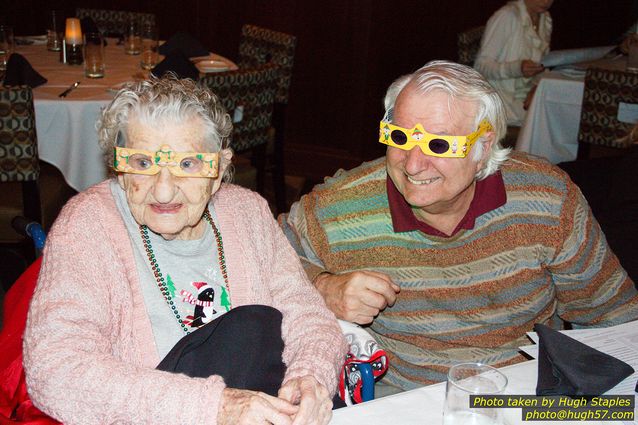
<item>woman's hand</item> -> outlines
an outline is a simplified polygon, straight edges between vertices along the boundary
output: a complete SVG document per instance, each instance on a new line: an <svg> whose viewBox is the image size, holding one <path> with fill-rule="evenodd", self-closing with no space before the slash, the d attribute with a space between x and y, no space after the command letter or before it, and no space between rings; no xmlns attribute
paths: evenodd
<svg viewBox="0 0 638 425"><path fill-rule="evenodd" d="M260 424L289 425L293 424L293 417L300 409L300 408L285 400L271 396L267 394L254 391L225 388L222 393L222 398L218 414L217 421L218 425L243 425Z"/></svg>
<svg viewBox="0 0 638 425"><path fill-rule="evenodd" d="M545 67L541 64L527 59L521 62L521 71L524 77L531 77L540 73L544 71Z"/></svg>
<svg viewBox="0 0 638 425"><path fill-rule="evenodd" d="M332 416L332 408L333 404L327 389L322 385L312 376L304 376L298 378L290 379L279 391L279 397L292 403L298 405L299 409L294 418L293 425L323 425L328 423Z"/></svg>

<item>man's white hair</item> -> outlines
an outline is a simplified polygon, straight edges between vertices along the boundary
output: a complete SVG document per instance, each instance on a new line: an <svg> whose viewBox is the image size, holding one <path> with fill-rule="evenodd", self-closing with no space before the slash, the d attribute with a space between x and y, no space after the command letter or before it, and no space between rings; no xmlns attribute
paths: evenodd
<svg viewBox="0 0 638 425"><path fill-rule="evenodd" d="M475 118L475 128L484 119L490 122L493 128L495 140L487 157L483 168L477 172L476 179L481 180L496 172L504 162L508 159L511 149L502 147L500 141L504 138L507 128L506 114L503 102L495 90L479 72L470 67L452 62L446 61L431 61L413 73L400 77L389 86L384 99L385 113L384 120L392 123L394 107L397 98L401 92L409 83L414 82L416 89L425 94L431 91L440 90L449 95L452 100L457 99L478 103L478 112ZM481 137L474 145L472 151L472 159L477 162L483 157L484 143L485 138Z"/></svg>

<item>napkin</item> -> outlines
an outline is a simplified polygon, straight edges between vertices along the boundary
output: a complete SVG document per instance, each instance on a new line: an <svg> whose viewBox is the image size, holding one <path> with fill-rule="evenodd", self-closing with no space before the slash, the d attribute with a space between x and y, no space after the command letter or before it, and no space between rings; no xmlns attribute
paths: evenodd
<svg viewBox="0 0 638 425"><path fill-rule="evenodd" d="M180 339L155 369L176 373L181 373L191 377L207 377L213 375L222 375L228 387L248 389L259 391L276 396L283 380L286 369L281 356L284 346L280 331L282 319L282 313L270 306L258 305L246 305L236 307ZM243 368L230 370L229 365L243 364ZM268 350L259 349L265 344L270 345ZM249 364L241 361L245 358L250 359ZM255 326L262 322L265 326ZM251 352L246 354L246 349Z"/></svg>
<svg viewBox="0 0 638 425"><path fill-rule="evenodd" d="M191 61L180 51L173 51L152 69L152 74L160 79L166 72L172 72L180 78L190 78L196 81L199 77L199 71Z"/></svg>
<svg viewBox="0 0 638 425"><path fill-rule="evenodd" d="M21 54L13 53L8 60L4 82L4 86L12 86L27 85L34 88L43 84L47 83L48 80L35 71L31 65Z"/></svg>
<svg viewBox="0 0 638 425"><path fill-rule="evenodd" d="M538 376L536 395L540 396L561 395L578 396L587 395L592 396L602 394L616 385L634 372L633 368L624 362L609 355L603 353L549 327L541 324L535 324L534 329L539 337Z"/></svg>
<svg viewBox="0 0 638 425"><path fill-rule="evenodd" d="M159 54L166 56L174 51L179 50L188 58L202 56L209 56L209 50L189 34L184 32L178 32L172 36L163 44L159 48Z"/></svg>

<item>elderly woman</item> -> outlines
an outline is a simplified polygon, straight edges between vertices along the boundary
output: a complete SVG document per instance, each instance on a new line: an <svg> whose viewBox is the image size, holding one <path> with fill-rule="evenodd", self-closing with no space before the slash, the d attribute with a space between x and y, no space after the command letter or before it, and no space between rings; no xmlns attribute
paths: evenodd
<svg viewBox="0 0 638 425"><path fill-rule="evenodd" d="M35 405L47 414L67 424L142 423L218 424L250 423L297 424L326 424L329 420L339 367L344 361L345 344L336 320L305 276L298 259L275 222L265 201L253 192L221 182L229 174L231 153L227 146L232 122L214 95L190 81L170 78L137 83L120 91L103 113L99 126L100 141L117 176L72 198L49 233L38 284L31 304L24 342L24 364L29 393Z"/></svg>
<svg viewBox="0 0 638 425"><path fill-rule="evenodd" d="M554 0L515 0L509 2L494 13L487 23L474 66L490 83L498 92L505 103L508 125L521 126L524 119L525 111L531 101L535 88L534 76L542 72L544 68L540 62L543 55L549 52L552 29L552 21L549 10Z"/></svg>

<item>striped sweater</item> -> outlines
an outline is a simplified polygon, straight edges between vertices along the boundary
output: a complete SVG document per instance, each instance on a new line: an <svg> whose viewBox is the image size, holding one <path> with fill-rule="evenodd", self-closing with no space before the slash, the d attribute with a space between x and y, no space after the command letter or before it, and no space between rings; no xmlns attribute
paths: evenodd
<svg viewBox="0 0 638 425"><path fill-rule="evenodd" d="M507 195L506 204L478 217L472 230L462 230L450 237L429 236L419 231L394 233L387 199L385 158L366 163L348 172L341 171L294 204L290 213L279 218L280 225L300 256L311 279L321 272L341 273L359 270L372 270L387 273L401 288L396 304L379 314L369 329L389 354L390 368L384 382L405 389L445 380L448 368L457 362L474 361L500 366L525 360L516 348L529 343L524 332L531 331L534 323L543 323L559 329L563 319L576 327L613 325L638 318L638 294L633 283L609 248L603 233L579 190L561 170L537 158L515 152L501 169Z"/></svg>

